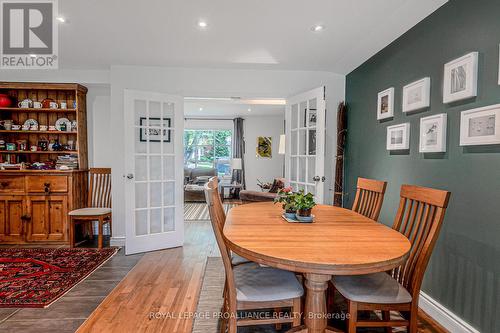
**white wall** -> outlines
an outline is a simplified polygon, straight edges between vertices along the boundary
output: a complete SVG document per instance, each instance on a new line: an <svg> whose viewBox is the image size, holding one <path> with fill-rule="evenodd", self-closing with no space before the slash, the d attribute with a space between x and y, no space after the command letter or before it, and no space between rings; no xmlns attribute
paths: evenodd
<svg viewBox="0 0 500 333"><path fill-rule="evenodd" d="M344 99L345 76L327 72L299 71L249 70L178 68L127 66L112 66L110 78L111 86L111 130L113 158L112 162L113 174L113 214L114 218L113 231L113 244L119 244L125 238L125 215L124 180L123 175L128 172L124 167L123 153L126 149L123 143L124 133L123 113L124 107L124 89L134 89L138 90L162 92L187 96L246 96L267 98L286 97L323 85L327 86L327 133L326 154L328 163L332 160L336 127L336 110L338 102ZM325 197L330 201L331 193L327 184ZM332 174L331 166L327 165L327 169ZM328 183L331 176L326 174Z"/></svg>
<svg viewBox="0 0 500 333"><path fill-rule="evenodd" d="M87 97L87 115L88 137L89 163L89 167L111 167L112 154L110 154L111 148L111 124L110 120L111 114L111 103L110 88L109 86L87 85L88 90Z"/></svg>
<svg viewBox="0 0 500 333"><path fill-rule="evenodd" d="M245 166L245 174L246 188L250 190L261 190L257 185L257 179L263 182L271 182L275 177L283 177L284 155L278 155L279 136L284 133L284 110L282 116L248 116L244 117L244 128L245 150L244 160ZM272 158L258 158L256 154L257 136L272 137Z"/></svg>

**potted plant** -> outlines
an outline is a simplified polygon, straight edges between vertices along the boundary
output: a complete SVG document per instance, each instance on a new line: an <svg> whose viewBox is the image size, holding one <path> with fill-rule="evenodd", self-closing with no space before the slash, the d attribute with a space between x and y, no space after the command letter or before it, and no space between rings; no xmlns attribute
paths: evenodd
<svg viewBox="0 0 500 333"><path fill-rule="evenodd" d="M305 194L303 189L294 195L294 204L297 211L296 215L298 220L303 221L307 221L309 222L313 220L311 214L312 208L316 205L313 194L309 193Z"/></svg>
<svg viewBox="0 0 500 333"><path fill-rule="evenodd" d="M281 203L282 207L285 211L285 217L288 218L295 218L296 210L294 196L295 198L295 193L292 192L292 188L291 187L287 187L287 188L280 189L278 190L276 198L274 199L274 203Z"/></svg>

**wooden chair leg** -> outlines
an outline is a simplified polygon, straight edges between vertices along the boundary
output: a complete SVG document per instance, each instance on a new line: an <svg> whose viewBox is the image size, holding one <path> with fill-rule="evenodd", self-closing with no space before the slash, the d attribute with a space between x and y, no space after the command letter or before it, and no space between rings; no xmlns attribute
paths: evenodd
<svg viewBox="0 0 500 333"><path fill-rule="evenodd" d="M383 321L390 321L390 311L382 311L382 317ZM392 333L392 327L386 327L385 330L386 333Z"/></svg>
<svg viewBox="0 0 500 333"><path fill-rule="evenodd" d="M300 297L293 299L292 315L293 317L292 327L300 326L301 322L301 303L302 301Z"/></svg>
<svg viewBox="0 0 500 333"><path fill-rule="evenodd" d="M98 224L98 247L99 249L103 248L103 218L101 217L99 217Z"/></svg>
<svg viewBox="0 0 500 333"><path fill-rule="evenodd" d="M413 305L412 303L409 321L408 333L417 333L418 331L418 305Z"/></svg>
<svg viewBox="0 0 500 333"><path fill-rule="evenodd" d="M69 238L70 244L70 248L74 248L75 246L75 226L73 217L70 217L70 219L69 224L70 222L69 231L70 231L69 234L70 240Z"/></svg>
<svg viewBox="0 0 500 333"><path fill-rule="evenodd" d="M111 239L112 236L112 218L113 217L109 216L109 233Z"/></svg>
<svg viewBox="0 0 500 333"><path fill-rule="evenodd" d="M356 333L357 316L358 312L357 308L357 304L358 303L347 300L348 304L348 313L349 317L347 321L347 333Z"/></svg>

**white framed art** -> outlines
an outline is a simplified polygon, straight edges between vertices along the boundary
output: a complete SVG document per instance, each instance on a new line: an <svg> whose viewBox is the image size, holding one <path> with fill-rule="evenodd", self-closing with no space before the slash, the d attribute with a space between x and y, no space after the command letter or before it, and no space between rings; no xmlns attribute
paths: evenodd
<svg viewBox="0 0 500 333"><path fill-rule="evenodd" d="M430 77L427 77L411 83L403 87L403 99L402 112L409 112L419 110L430 106Z"/></svg>
<svg viewBox="0 0 500 333"><path fill-rule="evenodd" d="M489 106L470 110L461 112L460 133L460 146L477 145L487 145L500 144L500 104L498 104Z"/></svg>
<svg viewBox="0 0 500 333"><path fill-rule="evenodd" d="M419 152L423 153L446 152L446 141L447 119L447 113L443 113L427 117L420 118L420 129L419 148Z"/></svg>
<svg viewBox="0 0 500 333"><path fill-rule="evenodd" d="M378 93L377 106L377 120L379 120L394 117L394 88L392 87Z"/></svg>
<svg viewBox="0 0 500 333"><path fill-rule="evenodd" d="M388 126L387 129L386 150L409 150L410 134L410 123L397 124L399 125Z"/></svg>
<svg viewBox="0 0 500 333"><path fill-rule="evenodd" d="M477 96L478 64L478 52L471 52L471 53L445 64L444 69L443 101L444 103L448 103L473 97Z"/></svg>

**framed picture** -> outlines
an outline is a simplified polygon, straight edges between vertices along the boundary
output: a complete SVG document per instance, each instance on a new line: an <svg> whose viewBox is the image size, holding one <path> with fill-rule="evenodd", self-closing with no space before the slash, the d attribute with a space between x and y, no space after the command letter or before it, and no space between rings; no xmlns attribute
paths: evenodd
<svg viewBox="0 0 500 333"><path fill-rule="evenodd" d="M430 77L427 77L420 80L411 83L403 87L403 99L402 112L409 112L419 110L430 106Z"/></svg>
<svg viewBox="0 0 500 333"><path fill-rule="evenodd" d="M163 126L160 118L149 118L149 125L146 121L148 118L144 117L140 117L140 126L147 126L149 127L139 129L140 133L140 142L147 142L149 139L149 142L161 142L161 138L163 137L163 142L171 142L170 132L171 122L171 118L163 118ZM161 125L165 128L160 129Z"/></svg>
<svg viewBox="0 0 500 333"><path fill-rule="evenodd" d="M410 132L410 123L404 123L387 127L387 139L386 146L387 150L409 150Z"/></svg>
<svg viewBox="0 0 500 333"><path fill-rule="evenodd" d="M460 133L460 146L477 145L485 145L500 144L500 104L498 104L461 112Z"/></svg>
<svg viewBox="0 0 500 333"><path fill-rule="evenodd" d="M272 137L258 137L257 140L256 156L262 158L272 158Z"/></svg>
<svg viewBox="0 0 500 333"><path fill-rule="evenodd" d="M379 93L378 92L377 113L377 120L379 120L394 117L394 88L392 87Z"/></svg>
<svg viewBox="0 0 500 333"><path fill-rule="evenodd" d="M443 103L448 103L473 97L477 96L478 64L478 52L473 52L445 64L444 69Z"/></svg>
<svg viewBox="0 0 500 333"><path fill-rule="evenodd" d="M419 148L419 152L423 153L440 152L446 152L446 140L447 118L447 114L444 113L422 118L421 117L420 124L420 131Z"/></svg>

